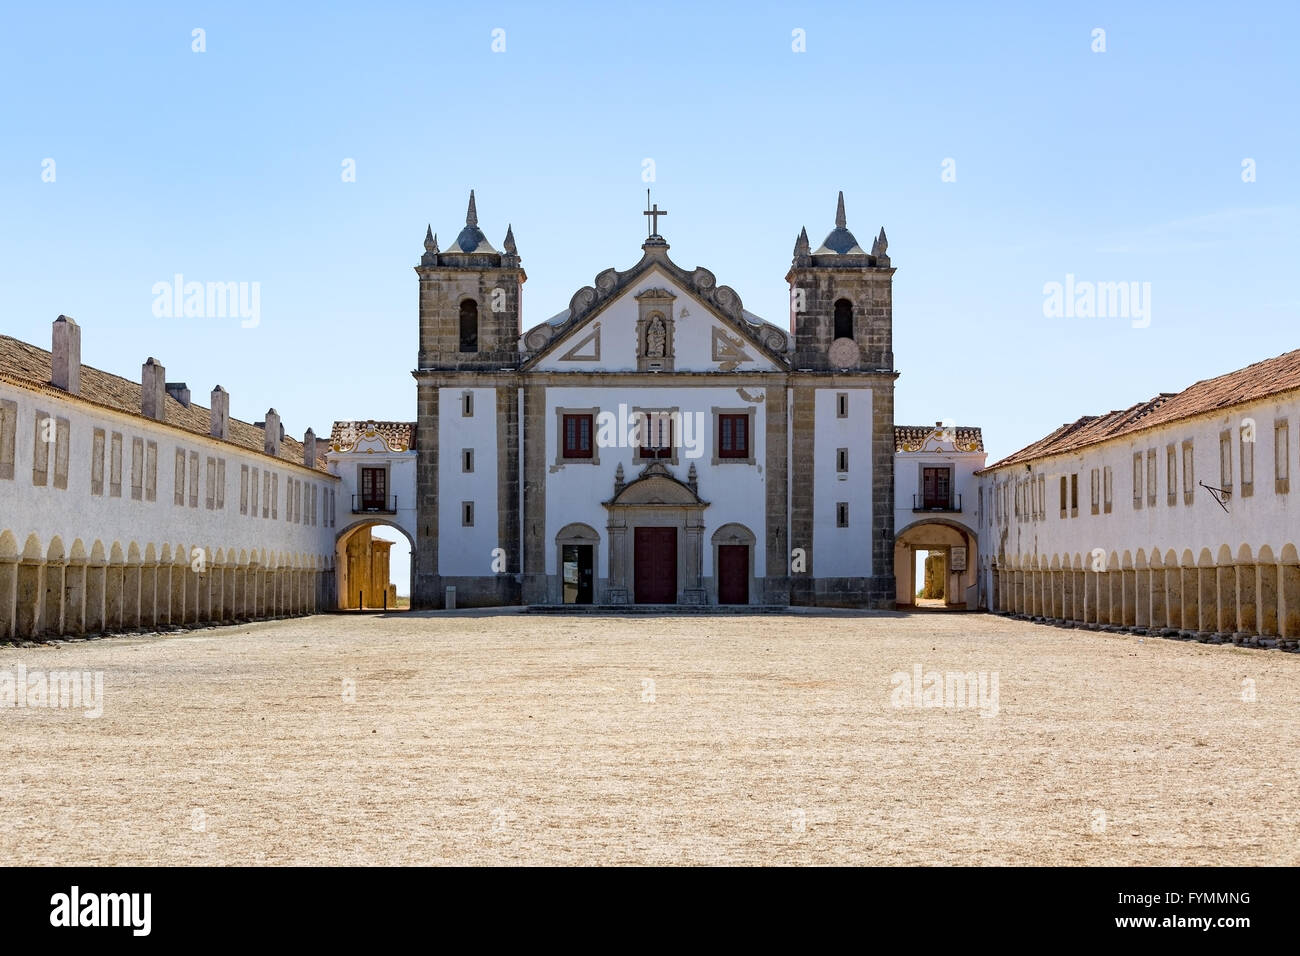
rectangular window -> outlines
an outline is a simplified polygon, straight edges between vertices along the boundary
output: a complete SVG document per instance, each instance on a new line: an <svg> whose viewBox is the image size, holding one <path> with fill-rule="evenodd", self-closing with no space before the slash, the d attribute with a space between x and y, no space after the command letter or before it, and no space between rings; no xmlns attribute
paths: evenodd
<svg viewBox="0 0 1300 956"><path fill-rule="evenodd" d="M111 497L120 497L122 484L123 450L123 435L118 432L112 432L110 436L110 454L109 492Z"/></svg>
<svg viewBox="0 0 1300 956"><path fill-rule="evenodd" d="M836 397L837 418L848 418L848 394L844 392L839 392Z"/></svg>
<svg viewBox="0 0 1300 956"><path fill-rule="evenodd" d="M1153 448L1147 450L1147 503L1149 507L1155 507L1158 494L1158 474L1157 451Z"/></svg>
<svg viewBox="0 0 1300 956"><path fill-rule="evenodd" d="M206 510L214 510L215 504L216 464L215 457L211 456L206 456L206 483L205 506Z"/></svg>
<svg viewBox="0 0 1300 956"><path fill-rule="evenodd" d="M1060 517L1065 519L1068 515L1068 481L1066 475L1060 478L1059 494L1060 500Z"/></svg>
<svg viewBox="0 0 1300 956"><path fill-rule="evenodd" d="M104 492L104 462L106 447L106 433L104 429L96 428L92 434L91 487L91 494L95 496L102 496Z"/></svg>
<svg viewBox="0 0 1300 956"><path fill-rule="evenodd" d="M1103 511L1108 514L1112 512L1113 492L1113 475L1111 466L1105 466L1103 470Z"/></svg>
<svg viewBox="0 0 1300 956"><path fill-rule="evenodd" d="M462 527L470 527L474 526L474 502L470 501L464 501L461 506L462 516Z"/></svg>
<svg viewBox="0 0 1300 956"><path fill-rule="evenodd" d="M1100 513L1100 482L1099 469L1095 468L1090 470L1091 514L1096 515Z"/></svg>
<svg viewBox="0 0 1300 956"><path fill-rule="evenodd" d="M189 507L194 508L198 507L200 489L199 460L199 455L197 451L190 451L189 456L188 487Z"/></svg>
<svg viewBox="0 0 1300 956"><path fill-rule="evenodd" d="M1289 422L1285 419L1275 422L1275 493L1289 493Z"/></svg>
<svg viewBox="0 0 1300 956"><path fill-rule="evenodd" d="M1045 476L1038 476L1038 509L1039 517L1046 518L1046 505Z"/></svg>
<svg viewBox="0 0 1300 956"><path fill-rule="evenodd" d="M568 459L591 459L593 455L593 426L594 416L590 414L565 414L562 418L562 457Z"/></svg>
<svg viewBox="0 0 1300 956"><path fill-rule="evenodd" d="M174 505L183 507L185 502L185 478L186 472L185 459L185 451L178 447L175 452L174 495Z"/></svg>
<svg viewBox="0 0 1300 956"><path fill-rule="evenodd" d="M848 448L837 448L836 457L836 469L838 473L847 473L849 469L848 466Z"/></svg>
<svg viewBox="0 0 1300 956"><path fill-rule="evenodd" d="M642 459L673 459L674 421L675 413L669 410L638 410L638 447L637 458Z"/></svg>
<svg viewBox="0 0 1300 956"><path fill-rule="evenodd" d="M248 512L248 488L249 470L247 465L241 465L240 486L240 514L245 516Z"/></svg>
<svg viewBox="0 0 1300 956"><path fill-rule="evenodd" d="M385 509L387 490L387 470L381 467L362 467L360 477L361 509L368 511L380 511Z"/></svg>
<svg viewBox="0 0 1300 956"><path fill-rule="evenodd" d="M286 522L293 523L294 499L294 478L290 476L286 476Z"/></svg>
<svg viewBox="0 0 1300 956"><path fill-rule="evenodd" d="M264 519L270 517L271 495L271 473L263 470L262 475L263 479L262 488L262 516Z"/></svg>
<svg viewBox="0 0 1300 956"><path fill-rule="evenodd" d="M1176 446L1172 443L1167 445L1166 452L1167 482L1167 505L1172 506L1176 505L1177 497L1177 478L1178 464Z"/></svg>
<svg viewBox="0 0 1300 956"><path fill-rule="evenodd" d="M720 413L718 417L719 448L718 455L719 459L749 459L751 455L750 449L749 418L748 414ZM840 450L844 452L844 466L841 470L847 470L847 450Z"/></svg>
<svg viewBox="0 0 1300 956"><path fill-rule="evenodd" d="M145 455L145 499L150 502L155 502L157 497L157 470L158 448L156 441L147 441Z"/></svg>
<svg viewBox="0 0 1300 956"><path fill-rule="evenodd" d="M131 498L138 501L143 499L144 457L144 440L139 437L133 437L132 442L131 483Z"/></svg>
<svg viewBox="0 0 1300 956"><path fill-rule="evenodd" d="M473 449L462 449L462 473L474 473L474 453Z"/></svg>
<svg viewBox="0 0 1300 956"><path fill-rule="evenodd" d="M258 515L259 505L259 469L253 466L250 470L250 501L249 512L255 519Z"/></svg>
<svg viewBox="0 0 1300 956"><path fill-rule="evenodd" d="M50 445L54 439L54 423L48 412L37 410L35 418L34 427L33 486L46 486L48 479L49 458Z"/></svg>
<svg viewBox="0 0 1300 956"><path fill-rule="evenodd" d="M0 479L10 480L14 478L17 428L17 402L12 400L0 400Z"/></svg>
<svg viewBox="0 0 1300 956"><path fill-rule="evenodd" d="M271 506L271 512L270 516L272 520L278 519L278 473L272 474L270 502Z"/></svg>
<svg viewBox="0 0 1300 956"><path fill-rule="evenodd" d="M1255 436L1253 423L1249 428L1243 427L1240 431L1240 459L1241 497L1253 496L1253 483Z"/></svg>
<svg viewBox="0 0 1300 956"><path fill-rule="evenodd" d="M311 488L311 523L314 527L318 525L318 494L319 486L313 484Z"/></svg>
<svg viewBox="0 0 1300 956"><path fill-rule="evenodd" d="M215 502L217 510L224 510L225 492L225 467L226 463L224 458L218 458L217 465Z"/></svg>
<svg viewBox="0 0 1300 956"><path fill-rule="evenodd" d="M921 507L925 509L938 510L948 509L952 506L951 487L951 469L947 467L922 467L922 494Z"/></svg>
<svg viewBox="0 0 1300 956"><path fill-rule="evenodd" d="M70 420L59 416L56 420L55 439L55 450L54 487L66 490L67 484L70 459Z"/></svg>
<svg viewBox="0 0 1300 956"><path fill-rule="evenodd" d="M461 402L461 411L462 417L473 417L473 392L466 391L462 393Z"/></svg>
<svg viewBox="0 0 1300 956"><path fill-rule="evenodd" d="M1231 492L1233 485L1233 458L1232 435L1230 430L1225 430L1220 433L1220 486L1224 491Z"/></svg>
<svg viewBox="0 0 1300 956"><path fill-rule="evenodd" d="M1133 454L1132 470L1133 502L1134 509L1142 508L1143 490L1143 477L1144 471L1143 456L1141 451Z"/></svg>
<svg viewBox="0 0 1300 956"><path fill-rule="evenodd" d="M1192 440L1187 440L1182 443L1183 481L1184 504L1189 505L1193 504L1195 493L1194 463L1193 444Z"/></svg>
<svg viewBox="0 0 1300 956"><path fill-rule="evenodd" d="M1078 473L1073 473L1070 477L1071 493L1070 498L1071 516L1077 516L1078 512Z"/></svg>
<svg viewBox="0 0 1300 956"><path fill-rule="evenodd" d="M836 519L838 528L845 528L849 527L848 503L844 502L838 502L836 506Z"/></svg>

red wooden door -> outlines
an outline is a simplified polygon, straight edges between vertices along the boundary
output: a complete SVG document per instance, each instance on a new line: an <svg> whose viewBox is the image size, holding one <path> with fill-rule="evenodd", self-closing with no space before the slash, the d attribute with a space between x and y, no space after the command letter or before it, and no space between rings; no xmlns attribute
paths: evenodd
<svg viewBox="0 0 1300 956"><path fill-rule="evenodd" d="M749 550L748 545L718 545L718 604L748 604Z"/></svg>
<svg viewBox="0 0 1300 956"><path fill-rule="evenodd" d="M636 603L653 603L672 604L677 602L677 529L673 527L636 527L634 531L634 599Z"/></svg>

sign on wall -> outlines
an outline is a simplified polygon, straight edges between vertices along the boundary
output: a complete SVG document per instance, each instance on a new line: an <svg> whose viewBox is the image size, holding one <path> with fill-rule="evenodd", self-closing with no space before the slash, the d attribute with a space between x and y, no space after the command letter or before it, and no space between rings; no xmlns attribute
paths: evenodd
<svg viewBox="0 0 1300 956"><path fill-rule="evenodd" d="M957 572L963 572L966 570L967 558L967 548L964 546L955 546L950 549L950 570Z"/></svg>

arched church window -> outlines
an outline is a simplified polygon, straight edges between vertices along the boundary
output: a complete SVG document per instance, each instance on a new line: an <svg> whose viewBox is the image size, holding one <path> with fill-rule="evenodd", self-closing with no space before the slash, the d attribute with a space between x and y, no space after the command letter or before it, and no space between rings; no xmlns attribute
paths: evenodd
<svg viewBox="0 0 1300 956"><path fill-rule="evenodd" d="M459 330L460 352L478 352L478 309L475 300L467 299L460 304L459 319Z"/></svg>
<svg viewBox="0 0 1300 956"><path fill-rule="evenodd" d="M834 339L846 338L853 339L853 306L849 300L842 298L834 303Z"/></svg>

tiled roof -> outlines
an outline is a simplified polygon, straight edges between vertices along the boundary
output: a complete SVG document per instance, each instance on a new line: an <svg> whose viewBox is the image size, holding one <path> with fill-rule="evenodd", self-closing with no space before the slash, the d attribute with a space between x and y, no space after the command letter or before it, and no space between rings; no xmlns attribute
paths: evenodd
<svg viewBox="0 0 1300 956"><path fill-rule="evenodd" d="M335 421L332 428L329 445L349 445L358 437L373 429L392 449L415 450L416 422L379 421L371 420L356 420L354 421Z"/></svg>
<svg viewBox="0 0 1300 956"><path fill-rule="evenodd" d="M1162 393L1147 401L1099 416L1086 416L1062 426L1042 439L989 466L984 471L1048 456L1070 452L1105 441L1229 407L1259 400L1269 396L1300 389L1300 350L1295 350L1217 377L1200 381L1180 392Z"/></svg>
<svg viewBox="0 0 1300 956"><path fill-rule="evenodd" d="M939 425L894 425L895 452L899 452L914 449L919 446L939 428L944 427ZM953 426L955 443L960 451L983 452L982 429L978 427Z"/></svg>
<svg viewBox="0 0 1300 956"><path fill-rule="evenodd" d="M12 337L0 335L0 376L20 386L74 400L80 400L142 418L141 403L142 385L82 363L79 395L72 395L51 384L52 364L50 352ZM187 407L166 393L164 424L210 438L211 409L192 403ZM264 433L263 428L231 417L227 442L248 451L264 454ZM287 435L281 441L278 459L300 466L303 462L303 445ZM317 470L326 471L323 454L328 448L318 442Z"/></svg>

